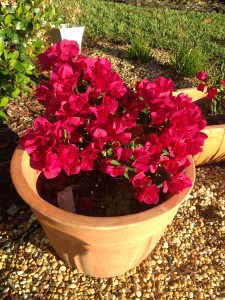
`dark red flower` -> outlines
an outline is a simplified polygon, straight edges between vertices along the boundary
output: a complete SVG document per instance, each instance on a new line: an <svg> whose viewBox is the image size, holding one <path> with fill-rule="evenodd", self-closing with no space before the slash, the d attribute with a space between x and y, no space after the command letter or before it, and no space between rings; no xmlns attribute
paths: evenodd
<svg viewBox="0 0 225 300"><path fill-rule="evenodd" d="M203 72L199 72L196 74L196 78L202 81L206 81L207 80L207 76L205 71L201 71Z"/></svg>
<svg viewBox="0 0 225 300"><path fill-rule="evenodd" d="M200 82L197 88L197 90L202 91L200 92L204 92L206 85L206 84L201 82L201 84Z"/></svg>
<svg viewBox="0 0 225 300"><path fill-rule="evenodd" d="M209 87L207 91L206 99L207 98L211 99L215 98L218 92L217 88L213 87Z"/></svg>
<svg viewBox="0 0 225 300"><path fill-rule="evenodd" d="M184 171L183 171L179 173L178 173L172 177L170 178L172 179L163 182L164 189L162 190L166 193L168 191L172 193L172 194L176 194L183 190L184 189L192 186L192 181L186 176Z"/></svg>
<svg viewBox="0 0 225 300"><path fill-rule="evenodd" d="M152 180L147 176L146 176L144 172L139 172L141 173L138 173L132 178L130 180L132 183L135 189L142 187L146 185L150 185L152 182Z"/></svg>
<svg viewBox="0 0 225 300"><path fill-rule="evenodd" d="M149 186L145 186L140 190L138 190L136 195L137 199L141 202L144 202L148 204L157 204L159 201L159 188L154 184L153 184Z"/></svg>

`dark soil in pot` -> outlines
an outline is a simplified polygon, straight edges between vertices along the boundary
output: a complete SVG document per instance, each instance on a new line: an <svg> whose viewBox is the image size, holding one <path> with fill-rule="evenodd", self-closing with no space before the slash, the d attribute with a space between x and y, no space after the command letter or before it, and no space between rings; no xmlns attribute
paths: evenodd
<svg viewBox="0 0 225 300"><path fill-rule="evenodd" d="M201 108L203 115L207 122L207 125L214 125L225 124L225 109L221 109L221 112L219 113L213 114L212 111L212 102L208 99L202 99L204 100L197 104ZM205 100L207 101L204 101Z"/></svg>
<svg viewBox="0 0 225 300"><path fill-rule="evenodd" d="M77 215L78 214L90 216L106 217L128 215L144 211L152 208L156 205L151 205L144 203L140 203L135 197L135 191L131 183L123 177L111 177L110 175L95 171L91 171L87 172L83 172L79 174L68 177L62 173L54 179L45 180L41 196L50 203L58 207L57 193L62 190L67 186L72 186L74 202ZM162 193L160 196L160 201L157 205L161 203L165 201L168 196Z"/></svg>

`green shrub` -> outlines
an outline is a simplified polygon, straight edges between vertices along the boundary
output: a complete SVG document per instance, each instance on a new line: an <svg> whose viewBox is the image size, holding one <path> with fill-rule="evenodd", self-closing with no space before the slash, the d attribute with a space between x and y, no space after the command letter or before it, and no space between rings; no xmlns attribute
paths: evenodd
<svg viewBox="0 0 225 300"><path fill-rule="evenodd" d="M198 72L205 69L207 58L202 49L200 46L194 45L189 41L185 42L183 42L180 44L178 49L172 53L170 57L171 61L171 63L175 66L177 74L184 76L193 76Z"/></svg>
<svg viewBox="0 0 225 300"><path fill-rule="evenodd" d="M149 43L145 37L141 35L137 34L131 41L131 46L128 52L128 58L133 59L137 59L141 61L146 62L150 60L152 56L151 54L151 50L149 44Z"/></svg>
<svg viewBox="0 0 225 300"><path fill-rule="evenodd" d="M79 23L78 19L81 11L80 10L80 6L83 0L64 0L66 1L58 0L54 0L53 3L53 5L55 9L55 11L57 11L60 18L55 23L55 25L65 24L68 26L78 25Z"/></svg>
<svg viewBox="0 0 225 300"><path fill-rule="evenodd" d="M49 22L58 17L47 0L42 1L38 0L31 1L29 0L18 0L15 5L15 1L6 1L9 3L4 5L4 1L1 1L0 8L0 79L0 119L5 120L6 116L3 111L9 100L15 99L19 96L26 94L30 90L29 85L34 82L32 81L32 77L37 76L34 70L34 63L38 53L40 53L46 46L46 36L45 34L48 28Z"/></svg>

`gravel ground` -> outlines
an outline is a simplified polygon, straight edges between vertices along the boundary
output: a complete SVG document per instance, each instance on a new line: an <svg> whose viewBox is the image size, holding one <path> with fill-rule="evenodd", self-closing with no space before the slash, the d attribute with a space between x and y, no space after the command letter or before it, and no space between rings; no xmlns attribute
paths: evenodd
<svg viewBox="0 0 225 300"><path fill-rule="evenodd" d="M32 98L28 100L22 100L17 104L12 103L8 106L9 122L4 126L0 126L1 147L0 152L1 161L0 176L2 180L0 206L2 210L0 217L0 299L27 299L31 300L46 299L57 299L82 300L86 299L105 300L126 300L131 299L140 300L180 299L215 299L220 300L225 299L225 251L224 247L225 227L225 206L224 202L225 190L225 164L214 164L197 168L197 176L194 188L189 199L183 204L174 220L154 250L140 265L121 276L108 279L97 279L81 274L77 270L65 265L55 254L38 223L27 206L20 200L12 186L5 185L9 180L9 163L12 152L17 142L18 138L40 110L40 106ZM127 46L99 43L95 46L83 47L83 54L100 55L107 55L115 68L129 84L133 84L136 80L146 77L152 79L160 74L176 80L176 88L194 86L195 80L187 78L180 80L175 76L166 52L160 51L154 51L154 59L147 64L125 60Z"/></svg>

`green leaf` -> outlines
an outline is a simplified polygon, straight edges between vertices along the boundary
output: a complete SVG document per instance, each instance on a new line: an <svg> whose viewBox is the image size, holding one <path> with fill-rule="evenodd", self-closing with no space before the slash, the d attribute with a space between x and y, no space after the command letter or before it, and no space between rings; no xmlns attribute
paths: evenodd
<svg viewBox="0 0 225 300"><path fill-rule="evenodd" d="M0 74L4 75L5 76L6 76L10 73L8 69L3 69L5 70L0 70Z"/></svg>
<svg viewBox="0 0 225 300"><path fill-rule="evenodd" d="M13 15L15 12L15 7L9 6L7 6L7 10L5 14L9 14Z"/></svg>
<svg viewBox="0 0 225 300"><path fill-rule="evenodd" d="M36 14L40 13L40 8L35 8L33 9Z"/></svg>
<svg viewBox="0 0 225 300"><path fill-rule="evenodd" d="M8 58L8 52L5 48L4 51L3 50L4 53L4 57L6 61Z"/></svg>
<svg viewBox="0 0 225 300"><path fill-rule="evenodd" d="M18 16L22 13L23 9L22 6L19 6L17 9L17 14Z"/></svg>
<svg viewBox="0 0 225 300"><path fill-rule="evenodd" d="M19 44L20 40L18 35L16 34L14 34L11 39L11 42L14 44Z"/></svg>
<svg viewBox="0 0 225 300"><path fill-rule="evenodd" d="M19 52L20 51L16 50L12 53L11 54L11 58L16 59L19 57Z"/></svg>
<svg viewBox="0 0 225 300"><path fill-rule="evenodd" d="M113 148L109 148L107 151L107 155L110 156L113 154L112 149Z"/></svg>
<svg viewBox="0 0 225 300"><path fill-rule="evenodd" d="M5 17L4 22L5 25L10 25L11 23L12 17L11 19L11 14L9 14Z"/></svg>
<svg viewBox="0 0 225 300"><path fill-rule="evenodd" d="M125 178L129 179L129 174L128 176L129 172L129 170L130 169L126 168L124 174Z"/></svg>
<svg viewBox="0 0 225 300"><path fill-rule="evenodd" d="M24 28L24 22L16 21L18 22L13 23L15 24L15 28L16 30L20 30Z"/></svg>
<svg viewBox="0 0 225 300"><path fill-rule="evenodd" d="M4 39L5 37L5 30L0 30L0 37Z"/></svg>
<svg viewBox="0 0 225 300"><path fill-rule="evenodd" d="M15 80L16 78L16 82L21 84L21 83L26 85L27 84L30 82L30 77L23 75L25 74L19 73L17 74Z"/></svg>
<svg viewBox="0 0 225 300"><path fill-rule="evenodd" d="M6 114L2 111L0 111L0 118L3 122L7 120L7 118Z"/></svg>
<svg viewBox="0 0 225 300"><path fill-rule="evenodd" d="M115 160L111 160L110 162L111 164L116 166L120 166L120 163L119 162Z"/></svg>
<svg viewBox="0 0 225 300"><path fill-rule="evenodd" d="M68 139L68 133L66 129L64 129L64 138L65 140Z"/></svg>
<svg viewBox="0 0 225 300"><path fill-rule="evenodd" d="M32 70L34 67L32 62L25 53L21 53L21 56L25 63L26 63L28 70Z"/></svg>
<svg viewBox="0 0 225 300"><path fill-rule="evenodd" d="M20 93L21 92L20 89L16 88L18 89L16 89L12 92L12 96L13 98L17 97Z"/></svg>
<svg viewBox="0 0 225 300"><path fill-rule="evenodd" d="M18 72L22 72L26 71L26 69L24 65L19 61L15 59L12 59L10 62L10 67L15 68Z"/></svg>
<svg viewBox="0 0 225 300"><path fill-rule="evenodd" d="M8 104L9 98L5 96L1 99L0 103L0 107L4 107Z"/></svg>
<svg viewBox="0 0 225 300"><path fill-rule="evenodd" d="M3 52L4 48L4 40L1 36L0 38L0 56Z"/></svg>

